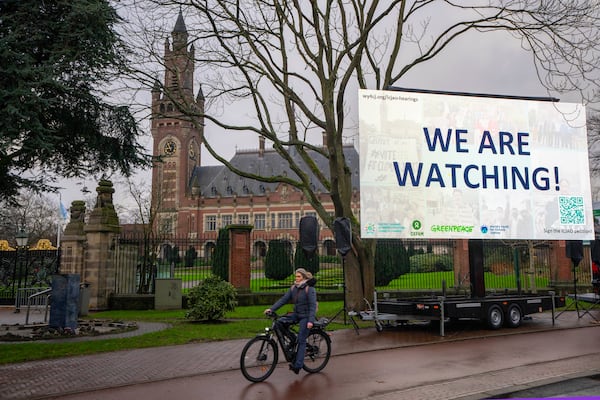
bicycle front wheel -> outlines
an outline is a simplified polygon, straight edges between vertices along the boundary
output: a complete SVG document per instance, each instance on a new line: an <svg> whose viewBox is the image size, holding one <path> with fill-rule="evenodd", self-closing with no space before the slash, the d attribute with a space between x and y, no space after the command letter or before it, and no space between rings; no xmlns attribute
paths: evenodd
<svg viewBox="0 0 600 400"><path fill-rule="evenodd" d="M331 340L325 331L311 331L307 339L307 343L303 369L310 373L315 373L321 371L327 364L331 354Z"/></svg>
<svg viewBox="0 0 600 400"><path fill-rule="evenodd" d="M240 358L240 368L245 378L252 382L262 382L270 376L276 367L278 360L278 349L274 340L264 336L257 336L249 341L243 348Z"/></svg>

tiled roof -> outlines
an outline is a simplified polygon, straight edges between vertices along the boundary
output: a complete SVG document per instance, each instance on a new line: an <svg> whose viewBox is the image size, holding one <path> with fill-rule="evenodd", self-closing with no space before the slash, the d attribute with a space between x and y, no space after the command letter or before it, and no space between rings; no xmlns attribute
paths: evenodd
<svg viewBox="0 0 600 400"><path fill-rule="evenodd" d="M211 197L220 196L227 197L231 196L264 195L267 191L274 192L280 183L266 183L238 176L224 166L199 166L194 171L189 184L193 187L200 187L200 194L204 197ZM266 176L285 175L293 178L297 176L290 168L287 162L280 157L274 150L265 150L261 158L258 150L254 151L238 151L230 161L232 165L239 169L257 175ZM352 187L359 190L359 160L357 150L351 145L345 145L344 150L346 161L352 173ZM308 151L318 168L327 174L329 170L327 158L313 151ZM313 191L327 192L311 172ZM299 165L305 165L298 154L293 150L289 153ZM308 171L308 166L303 170Z"/></svg>

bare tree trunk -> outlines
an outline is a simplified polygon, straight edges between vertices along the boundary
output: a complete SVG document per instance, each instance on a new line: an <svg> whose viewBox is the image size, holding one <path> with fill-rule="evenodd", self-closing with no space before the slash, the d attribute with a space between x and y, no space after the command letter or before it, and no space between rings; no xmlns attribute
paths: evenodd
<svg viewBox="0 0 600 400"><path fill-rule="evenodd" d="M528 243L529 259L529 267L528 271L529 279L529 286L532 293L537 293L537 289L535 279L535 250L533 241L529 239Z"/></svg>

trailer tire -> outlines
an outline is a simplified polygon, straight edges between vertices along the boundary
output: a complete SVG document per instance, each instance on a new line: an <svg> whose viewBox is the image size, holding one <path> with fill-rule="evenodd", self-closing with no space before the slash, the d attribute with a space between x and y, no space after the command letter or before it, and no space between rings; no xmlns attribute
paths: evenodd
<svg viewBox="0 0 600 400"><path fill-rule="evenodd" d="M504 320L504 315L501 308L497 305L493 305L488 309L487 316L487 324L489 328L494 330L499 329L503 326Z"/></svg>
<svg viewBox="0 0 600 400"><path fill-rule="evenodd" d="M520 307L516 304L511 304L508 309L507 311L506 318L506 325L511 328L516 328L520 326L522 321L522 313Z"/></svg>

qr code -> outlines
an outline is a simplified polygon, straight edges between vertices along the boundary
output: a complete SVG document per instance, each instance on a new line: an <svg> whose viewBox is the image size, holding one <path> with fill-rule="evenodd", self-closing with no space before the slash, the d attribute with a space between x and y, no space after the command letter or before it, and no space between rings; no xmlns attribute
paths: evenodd
<svg viewBox="0 0 600 400"><path fill-rule="evenodd" d="M560 223L568 225L581 225L585 224L584 204L583 197L579 196L559 196L559 209Z"/></svg>

